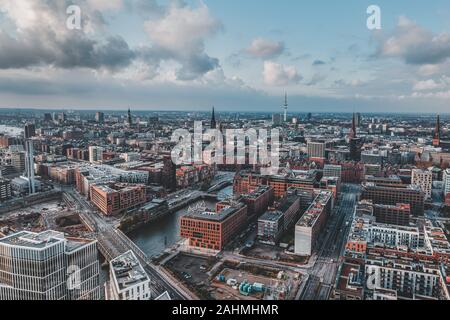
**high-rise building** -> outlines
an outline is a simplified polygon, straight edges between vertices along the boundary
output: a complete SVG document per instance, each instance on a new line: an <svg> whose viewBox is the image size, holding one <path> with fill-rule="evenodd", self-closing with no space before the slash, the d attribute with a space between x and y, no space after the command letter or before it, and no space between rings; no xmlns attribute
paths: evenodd
<svg viewBox="0 0 450 320"><path fill-rule="evenodd" d="M94 146L90 146L89 149L89 162L94 163L103 160L103 153L104 149L102 147Z"/></svg>
<svg viewBox="0 0 450 320"><path fill-rule="evenodd" d="M104 121L104 113L102 112L96 112L95 118L96 122L101 123L105 122Z"/></svg>
<svg viewBox="0 0 450 320"><path fill-rule="evenodd" d="M100 287L98 254L96 241L80 239L65 238L63 233L49 230L39 233L35 233L27 231L22 231L0 239L0 300L95 300L100 299Z"/></svg>
<svg viewBox="0 0 450 320"><path fill-rule="evenodd" d="M412 170L411 184L414 185L419 186L425 194L427 199L430 199L432 194L432 172L427 170L417 169Z"/></svg>
<svg viewBox="0 0 450 320"><path fill-rule="evenodd" d="M35 136L35 125L30 123L27 123L24 128L24 135L25 139L28 139Z"/></svg>

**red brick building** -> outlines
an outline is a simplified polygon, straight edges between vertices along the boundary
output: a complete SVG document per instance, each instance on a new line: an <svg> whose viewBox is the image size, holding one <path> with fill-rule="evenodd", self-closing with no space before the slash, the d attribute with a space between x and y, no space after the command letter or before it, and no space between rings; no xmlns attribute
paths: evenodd
<svg viewBox="0 0 450 320"><path fill-rule="evenodd" d="M136 208L143 204L147 201L146 194L146 189L145 185L133 185L118 183L112 183L108 185L95 185L91 187L91 200L102 212L106 215L112 215L124 212L130 209Z"/></svg>
<svg viewBox="0 0 450 320"><path fill-rule="evenodd" d="M231 239L235 237L244 226L247 218L247 206L241 203L237 203L232 207L225 207L217 206L220 208L220 212L213 212L193 213L182 217L180 223L180 233L181 237L189 239L189 244L190 246L199 248L220 251Z"/></svg>

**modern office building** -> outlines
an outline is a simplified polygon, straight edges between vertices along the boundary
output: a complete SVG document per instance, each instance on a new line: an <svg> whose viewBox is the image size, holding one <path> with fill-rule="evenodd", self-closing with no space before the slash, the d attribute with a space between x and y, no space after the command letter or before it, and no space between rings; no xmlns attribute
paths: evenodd
<svg viewBox="0 0 450 320"><path fill-rule="evenodd" d="M105 296L107 300L150 300L152 297L152 292L150 282L150 278L132 251L129 251L121 255L110 261L110 279L106 286L105 285L106 292Z"/></svg>
<svg viewBox="0 0 450 320"><path fill-rule="evenodd" d="M49 230L39 233L23 231L0 239L0 300L100 300L99 265L97 247L97 241L69 238L65 238L63 233Z"/></svg>
<svg viewBox="0 0 450 320"><path fill-rule="evenodd" d="M311 256L315 247L318 238L332 210L332 192L328 191L321 191L310 206L296 224L295 227L295 254L303 256Z"/></svg>
<svg viewBox="0 0 450 320"><path fill-rule="evenodd" d="M243 228L247 219L247 207L242 203L235 203L234 205L222 208L220 212L199 212L189 213L181 218L180 227L180 234L182 238L188 238L189 246L197 248L217 251L221 251L226 244L237 235L239 231Z"/></svg>
<svg viewBox="0 0 450 320"><path fill-rule="evenodd" d="M425 194L426 198L426 199L430 199L432 194L432 172L428 170L416 169L412 170L411 184L417 186L419 186Z"/></svg>

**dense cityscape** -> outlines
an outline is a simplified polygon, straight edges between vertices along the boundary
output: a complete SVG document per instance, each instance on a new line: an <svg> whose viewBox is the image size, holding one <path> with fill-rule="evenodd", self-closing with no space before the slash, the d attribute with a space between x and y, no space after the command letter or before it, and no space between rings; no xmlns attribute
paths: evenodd
<svg viewBox="0 0 450 320"><path fill-rule="evenodd" d="M0 109L0 299L41 300L282 300L449 300L450 280L450 129L448 115L290 112L287 94L282 107L275 113L228 112L212 107L210 112L136 111L132 110L110 111ZM173 140L173 132L181 128L194 135L194 122L202 122L203 131L236 129L279 130L279 167L269 175L260 170L270 164L250 161L252 141L249 137L240 142L223 137L223 145L232 145L231 161L211 161L206 142L202 141L202 162L174 163L173 151L179 140ZM234 157L243 148L244 162ZM269 139L269 149L275 149L275 139Z"/></svg>

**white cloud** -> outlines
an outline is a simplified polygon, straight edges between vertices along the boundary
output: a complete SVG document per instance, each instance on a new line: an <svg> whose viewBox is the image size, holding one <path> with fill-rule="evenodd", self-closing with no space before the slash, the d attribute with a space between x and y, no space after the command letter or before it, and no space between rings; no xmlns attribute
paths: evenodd
<svg viewBox="0 0 450 320"><path fill-rule="evenodd" d="M298 83L302 78L298 72L295 66L289 65L284 65L270 61L264 61L264 67L263 71L264 81L267 85L278 86L285 86L285 85Z"/></svg>
<svg viewBox="0 0 450 320"><path fill-rule="evenodd" d="M178 78L182 80L192 80L218 67L219 63L218 59L209 57L205 51L205 40L215 35L222 27L220 21L212 17L206 5L202 4L196 8L192 8L182 3L173 3L167 10L163 16L145 22L144 26L149 38L152 43L152 47L144 54L149 58L153 59L156 64L163 60L175 60L181 64L181 68L177 72Z"/></svg>
<svg viewBox="0 0 450 320"><path fill-rule="evenodd" d="M426 80L419 81L414 85L413 90L416 91L425 91L439 89L443 87L443 85L442 83L438 83L434 80L433 79L430 79Z"/></svg>
<svg viewBox="0 0 450 320"><path fill-rule="evenodd" d="M273 58L282 54L285 48L283 42L274 41L262 38L254 39L249 47L244 51L253 57L265 59L269 59Z"/></svg>
<svg viewBox="0 0 450 320"><path fill-rule="evenodd" d="M447 60L450 56L450 35L444 32L439 34L434 34L415 23L407 18L402 16L398 21L397 27L389 37L380 39L379 50L378 55L388 57L401 57L407 64L422 65L433 65L441 63Z"/></svg>

